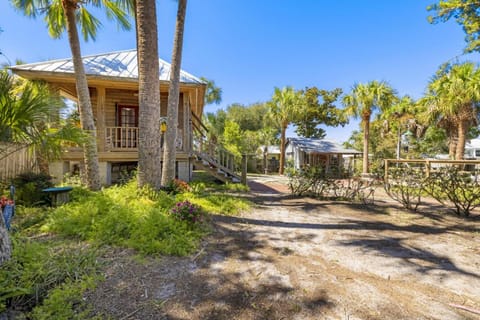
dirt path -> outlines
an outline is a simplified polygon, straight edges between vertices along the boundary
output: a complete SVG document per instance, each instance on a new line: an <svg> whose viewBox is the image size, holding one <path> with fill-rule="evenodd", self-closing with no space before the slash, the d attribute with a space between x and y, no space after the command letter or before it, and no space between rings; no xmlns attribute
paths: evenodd
<svg viewBox="0 0 480 320"><path fill-rule="evenodd" d="M319 201L307 198L295 199L288 196L279 181L253 180L251 197L257 204L253 211L238 217L214 216L215 230L195 255L187 258L165 258L136 262L127 250L113 259L107 274L107 280L87 299L94 304L96 312L105 312L117 319L372 319L480 319L480 315L460 309L454 305L480 310L480 220L462 221L454 217L405 213L387 202L377 201L376 206L367 206Z"/></svg>

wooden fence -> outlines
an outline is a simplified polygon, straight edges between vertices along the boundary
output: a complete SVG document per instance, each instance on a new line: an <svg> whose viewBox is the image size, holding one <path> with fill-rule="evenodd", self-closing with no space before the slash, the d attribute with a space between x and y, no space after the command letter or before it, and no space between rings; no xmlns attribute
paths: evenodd
<svg viewBox="0 0 480 320"><path fill-rule="evenodd" d="M385 173L384 178L386 183L388 179L388 171L390 167L394 164L398 165L400 164L404 165L420 167L424 170L425 176L429 176L431 171L441 167L455 165L464 165L467 172L468 171L473 171L480 167L480 160L446 160L424 159L385 159Z"/></svg>
<svg viewBox="0 0 480 320"><path fill-rule="evenodd" d="M0 144L0 182L6 182L20 173L29 171L38 172L38 167L35 156L34 152L25 146L14 144Z"/></svg>

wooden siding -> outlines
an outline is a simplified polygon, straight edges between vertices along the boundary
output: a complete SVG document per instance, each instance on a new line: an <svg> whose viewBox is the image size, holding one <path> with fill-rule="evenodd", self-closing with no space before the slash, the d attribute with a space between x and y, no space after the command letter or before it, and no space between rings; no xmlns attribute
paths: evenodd
<svg viewBox="0 0 480 320"><path fill-rule="evenodd" d="M114 160L119 160L125 157L125 160L137 160L137 149L135 144L130 143L128 149L120 145L112 144L111 138L112 134L112 130L116 130L118 126L117 115L119 106L127 106L138 107L138 90L130 89L123 88L122 89L99 86L89 88L94 117L97 131L97 141L99 152L105 156L100 157L107 161ZM191 122L192 94L191 90L185 90L180 93L178 116L177 147L178 158L185 158L191 150L192 134ZM167 88L162 88L161 97L161 116L166 117L167 113L168 95ZM68 84L56 84L55 87L64 93L69 92L75 88ZM61 157L65 160L80 159L76 151L70 150L74 152L67 152ZM106 155L109 153L115 153L115 155Z"/></svg>
<svg viewBox="0 0 480 320"><path fill-rule="evenodd" d="M25 147L17 145L11 144L2 144L0 147L0 181L5 182L12 178L21 173L30 171L37 172L39 171L34 152Z"/></svg>

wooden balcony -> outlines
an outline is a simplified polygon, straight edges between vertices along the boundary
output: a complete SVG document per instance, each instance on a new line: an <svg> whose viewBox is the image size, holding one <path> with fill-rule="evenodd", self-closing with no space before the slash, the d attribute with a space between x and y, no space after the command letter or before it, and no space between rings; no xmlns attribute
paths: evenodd
<svg viewBox="0 0 480 320"><path fill-rule="evenodd" d="M138 127L105 127L105 151L132 152L138 152L138 147L139 129ZM183 138L183 130L178 129L177 133L177 137L176 146L177 152L182 151L189 151L184 149ZM162 147L163 150L163 141L161 141Z"/></svg>
<svg viewBox="0 0 480 320"><path fill-rule="evenodd" d="M105 127L105 151L137 151L138 141L138 127Z"/></svg>

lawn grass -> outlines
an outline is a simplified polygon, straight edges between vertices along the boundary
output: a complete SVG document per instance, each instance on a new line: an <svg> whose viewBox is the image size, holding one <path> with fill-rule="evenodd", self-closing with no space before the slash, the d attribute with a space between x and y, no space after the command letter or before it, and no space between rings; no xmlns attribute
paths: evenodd
<svg viewBox="0 0 480 320"><path fill-rule="evenodd" d="M169 213L176 203L186 200L198 206L207 217L210 213L231 215L250 208L250 203L238 194L247 190L244 186L218 184L212 180L200 181L196 179L188 192L172 194L147 188L138 189L135 179L122 186L113 186L97 192L92 192L76 186L71 194L71 202L55 208L34 208L18 207L13 223L13 258L0 268L0 312L9 309L21 310L30 319L90 319L91 315L88 308L80 299L84 291L95 287L96 283L101 280L100 273L99 256L104 248L117 247L133 249L141 255L187 255L192 253L198 246L202 238L212 230L207 223L191 223L176 218Z"/></svg>

